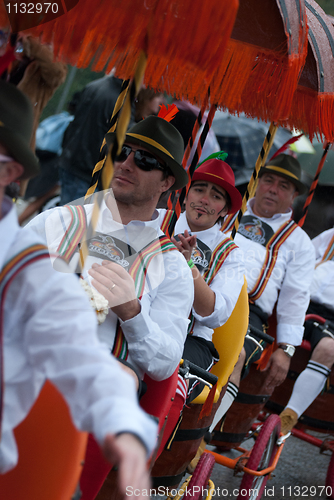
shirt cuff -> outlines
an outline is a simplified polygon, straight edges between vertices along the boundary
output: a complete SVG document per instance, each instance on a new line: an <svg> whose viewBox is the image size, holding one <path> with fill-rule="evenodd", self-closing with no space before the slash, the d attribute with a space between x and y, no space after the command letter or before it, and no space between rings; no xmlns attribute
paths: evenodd
<svg viewBox="0 0 334 500"><path fill-rule="evenodd" d="M294 325L279 323L276 330L277 343L291 344L292 345L297 346L301 344L303 339L304 330L304 326Z"/></svg>
<svg viewBox="0 0 334 500"><path fill-rule="evenodd" d="M227 321L228 317L226 313L227 308L227 304L223 302L223 299L219 293L214 292L215 294L215 302L214 311L208 316L203 317L196 313L193 308L192 312L195 319L202 325L209 328L214 329L219 327Z"/></svg>

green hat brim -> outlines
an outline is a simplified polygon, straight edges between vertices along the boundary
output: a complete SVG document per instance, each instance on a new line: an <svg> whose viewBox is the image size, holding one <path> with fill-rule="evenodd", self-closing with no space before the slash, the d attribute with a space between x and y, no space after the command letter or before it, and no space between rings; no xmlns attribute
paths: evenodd
<svg viewBox="0 0 334 500"><path fill-rule="evenodd" d="M275 170L272 168L267 168L267 166L263 166L260 171L259 173L259 177L260 177L265 173L271 173L282 177L288 180L294 184L298 191L299 195L301 195L305 194L308 190L307 186L297 179L288 174L284 174L284 172L279 171Z"/></svg>
<svg viewBox="0 0 334 500"><path fill-rule="evenodd" d="M169 155L165 153L150 143L145 141L145 136L142 139L126 134L124 142L134 144L143 147L156 156L162 160L170 169L172 173L175 178L175 182L170 189L173 190L177 190L182 188L187 185L188 181L188 175L181 165ZM105 136L108 147L113 143L115 138L116 134L115 132L110 132Z"/></svg>
<svg viewBox="0 0 334 500"><path fill-rule="evenodd" d="M31 178L35 176L39 173L40 169L39 162L36 156L19 134L16 134L5 127L0 127L0 141L6 148L14 159L24 167L24 172L20 178L21 180Z"/></svg>

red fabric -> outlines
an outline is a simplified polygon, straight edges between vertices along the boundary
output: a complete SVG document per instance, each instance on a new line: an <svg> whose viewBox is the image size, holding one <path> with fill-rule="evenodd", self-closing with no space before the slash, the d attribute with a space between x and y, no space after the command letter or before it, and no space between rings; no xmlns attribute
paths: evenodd
<svg viewBox="0 0 334 500"><path fill-rule="evenodd" d="M92 435L89 433L85 461L80 480L80 488L82 492L81 500L94 500L102 486L108 474L111 469L111 465L106 460L103 455L99 446Z"/></svg>
<svg viewBox="0 0 334 500"><path fill-rule="evenodd" d="M156 458L161 454L168 440L171 436L176 426L183 408L185 401L184 397L177 393L176 393L171 407L168 416L167 422L165 427L160 445L157 453Z"/></svg>

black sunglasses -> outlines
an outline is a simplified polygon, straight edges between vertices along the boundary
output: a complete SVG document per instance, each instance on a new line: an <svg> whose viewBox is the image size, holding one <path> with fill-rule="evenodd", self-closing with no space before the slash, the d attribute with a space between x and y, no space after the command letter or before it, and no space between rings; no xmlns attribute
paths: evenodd
<svg viewBox="0 0 334 500"><path fill-rule="evenodd" d="M134 153L134 161L137 167L145 171L151 171L154 169L158 169L163 171L167 171L167 167L165 167L150 153L146 151L138 149L139 150L132 150L130 146L124 145L122 147L121 153L116 157L115 161L124 162L133 151Z"/></svg>

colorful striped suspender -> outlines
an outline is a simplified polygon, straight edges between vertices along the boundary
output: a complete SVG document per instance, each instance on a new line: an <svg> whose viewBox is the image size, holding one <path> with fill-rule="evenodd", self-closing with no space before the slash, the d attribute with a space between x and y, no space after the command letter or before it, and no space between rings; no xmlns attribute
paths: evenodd
<svg viewBox="0 0 334 500"><path fill-rule="evenodd" d="M87 223L86 213L83 206L78 206L64 205L69 210L71 217L71 221L69 226L65 232L63 237L57 249L57 251L60 255L64 257L68 263L77 249L80 242L84 235L86 229Z"/></svg>
<svg viewBox="0 0 334 500"><path fill-rule="evenodd" d="M168 237L163 235L149 244L140 251L130 268L129 273L134 280L135 284L136 294L139 299L141 298L144 292L146 277L149 265L153 258L160 253L165 253L172 250L177 250ZM117 329L114 344L112 351L114 356L120 359L127 359L128 355L128 349L127 342L121 329L119 321L117 324Z"/></svg>
<svg viewBox="0 0 334 500"><path fill-rule="evenodd" d="M160 228L169 238L173 235L171 234L170 233L170 225L172 221L173 215L175 213L174 210L167 210L164 217L163 221L160 227Z"/></svg>
<svg viewBox="0 0 334 500"><path fill-rule="evenodd" d="M334 235L333 235L320 262L316 265L319 265L324 262L330 260L332 260L334 257Z"/></svg>
<svg viewBox="0 0 334 500"><path fill-rule="evenodd" d="M276 264L277 259L279 250L281 246L295 229L299 226L292 220L290 220L282 225L272 236L269 240L266 246L266 256L259 276L256 283L253 288L249 293L249 299L251 303L254 303L263 293L274 268Z"/></svg>
<svg viewBox="0 0 334 500"><path fill-rule="evenodd" d="M237 213L226 216L220 230L221 231L225 233L231 231L233 227L238 214L238 211Z"/></svg>
<svg viewBox="0 0 334 500"><path fill-rule="evenodd" d="M229 238L227 238L218 245L213 252L210 260L209 265L203 276L204 279L209 286L217 274L221 268L224 262L228 256L234 249L238 248L236 244ZM193 332L195 321L193 314L191 314L190 319L190 323L188 327L188 334L192 334Z"/></svg>
<svg viewBox="0 0 334 500"><path fill-rule="evenodd" d="M0 274L0 309L1 313L0 324L0 438L1 436L1 426L3 411L4 376L3 369L3 358L4 316L4 308L7 291L14 278L27 266L43 258L49 258L50 256L48 249L43 245L33 245L20 252L5 264Z"/></svg>

